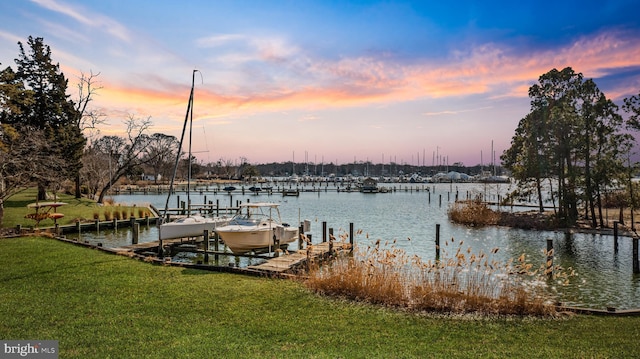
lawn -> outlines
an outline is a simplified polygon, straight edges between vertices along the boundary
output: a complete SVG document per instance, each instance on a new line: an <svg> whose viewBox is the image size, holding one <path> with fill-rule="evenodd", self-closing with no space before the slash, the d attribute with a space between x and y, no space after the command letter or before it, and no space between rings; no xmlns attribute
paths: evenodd
<svg viewBox="0 0 640 359"><path fill-rule="evenodd" d="M55 210L58 212L64 214L64 218L57 220L57 223L61 225L73 224L77 221L93 221L97 218L102 221L109 221L117 216L117 219L125 219L131 216L138 218L142 218L151 212L146 208L127 206L116 204L98 205L95 201L85 198L77 199L73 196L62 193L56 195L55 201L67 203ZM37 188L28 188L14 195L5 201L4 205L5 209L2 227L8 228L12 228L20 225L25 228L31 228L35 226L35 221L24 216L29 213L33 213L35 209L27 208L28 204L36 202ZM40 228L53 226L55 222L51 219L45 219L40 222L38 226ZM51 199L39 202L55 202Z"/></svg>
<svg viewBox="0 0 640 359"><path fill-rule="evenodd" d="M355 358L436 357L619 358L640 356L637 339L640 334L640 317L621 318L573 315L561 319L448 317L443 315L422 315L320 297L310 293L297 281L260 278L155 265L42 237L0 239L0 283L0 339L59 340L60 358L246 358Z"/></svg>

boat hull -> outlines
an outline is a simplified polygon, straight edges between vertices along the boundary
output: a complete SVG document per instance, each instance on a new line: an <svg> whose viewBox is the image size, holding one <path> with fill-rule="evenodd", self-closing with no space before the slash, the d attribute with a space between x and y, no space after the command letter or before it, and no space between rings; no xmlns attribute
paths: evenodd
<svg viewBox="0 0 640 359"><path fill-rule="evenodd" d="M295 241L298 237L298 229L290 227L278 226L271 228L250 227L239 225L230 225L217 228L216 231L227 247L234 253L240 254L263 248L276 247L276 239L279 245L287 244Z"/></svg>
<svg viewBox="0 0 640 359"><path fill-rule="evenodd" d="M190 216L159 225L159 239L164 240L180 238L203 236L205 230L208 230L212 235L216 228L227 224L229 220L221 218L210 218L199 216Z"/></svg>

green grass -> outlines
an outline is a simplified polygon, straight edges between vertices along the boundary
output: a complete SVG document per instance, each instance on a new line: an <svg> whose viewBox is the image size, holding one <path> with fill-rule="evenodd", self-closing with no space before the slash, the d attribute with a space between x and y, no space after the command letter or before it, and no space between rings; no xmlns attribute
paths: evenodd
<svg viewBox="0 0 640 359"><path fill-rule="evenodd" d="M122 214L123 210L129 217L132 213L137 218L141 217L140 210L146 210L148 214L148 209L144 208L136 208L128 206L109 205L99 206L95 201L84 198L76 199L74 196L63 194L57 194L57 201L66 203L66 205L57 208L57 212L65 214L64 218L58 220L57 223L61 225L73 224L77 221L94 221L94 216L98 216L101 221L113 219L113 213L117 211L122 219ZM31 188L22 191L6 200L4 204L5 209L2 227L7 228L12 228L19 224L25 228L31 228L35 226L35 221L24 217L27 213L34 213L34 209L27 208L28 204L36 202L37 188ZM45 219L40 222L38 228L49 227L54 225L53 219ZM111 215L111 218L105 218L105 212ZM40 202L50 202L54 200L48 200Z"/></svg>
<svg viewBox="0 0 640 359"><path fill-rule="evenodd" d="M295 281L269 279L154 265L42 237L0 239L0 319L0 339L43 339L59 340L61 358L283 358L357 358L436 357L619 358L639 356L640 317L616 318L589 316L572 316L562 319L453 317L413 314L367 305L328 299L314 295Z"/></svg>

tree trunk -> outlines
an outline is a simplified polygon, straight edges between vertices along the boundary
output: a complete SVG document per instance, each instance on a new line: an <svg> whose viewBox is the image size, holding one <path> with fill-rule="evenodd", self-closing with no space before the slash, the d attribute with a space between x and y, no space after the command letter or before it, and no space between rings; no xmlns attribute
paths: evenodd
<svg viewBox="0 0 640 359"><path fill-rule="evenodd" d="M75 198L77 199L81 198L82 194L81 193L80 174L78 172L75 177Z"/></svg>
<svg viewBox="0 0 640 359"><path fill-rule="evenodd" d="M39 183L38 186L38 190L37 199L38 201L42 201L46 200L46 189L44 185Z"/></svg>
<svg viewBox="0 0 640 359"><path fill-rule="evenodd" d="M541 180L538 176L536 179L536 184L538 197L539 207L539 212L542 213L544 212L544 207L542 193L542 187Z"/></svg>

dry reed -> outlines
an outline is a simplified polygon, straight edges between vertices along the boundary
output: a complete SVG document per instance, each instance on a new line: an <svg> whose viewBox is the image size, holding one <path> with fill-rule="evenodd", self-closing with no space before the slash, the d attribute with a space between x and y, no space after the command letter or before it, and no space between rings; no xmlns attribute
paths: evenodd
<svg viewBox="0 0 640 359"><path fill-rule="evenodd" d="M373 246L357 250L353 256L342 256L327 265L311 269L305 285L318 293L376 304L407 308L411 310L454 313L477 313L497 315L527 315L548 316L556 314L553 297L544 290L544 283L549 277L544 268L545 264L534 270L532 264L526 262L525 254L504 264L492 259L499 249L494 249L491 254L473 254L470 248L463 251L461 242L455 254L437 261L424 261L418 256L408 256L404 251L389 245L381 246L379 239ZM567 277L562 268L556 267L553 272L554 277Z"/></svg>

